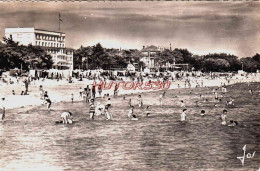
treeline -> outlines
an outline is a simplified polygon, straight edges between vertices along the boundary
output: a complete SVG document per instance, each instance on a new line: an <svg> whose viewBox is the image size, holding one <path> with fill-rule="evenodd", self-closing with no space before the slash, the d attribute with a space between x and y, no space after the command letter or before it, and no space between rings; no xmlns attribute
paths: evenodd
<svg viewBox="0 0 260 171"><path fill-rule="evenodd" d="M260 56L258 53L252 57L238 58L237 56L224 53L217 53L200 56L198 55L194 55L186 49L179 49L177 48L172 50L165 49L157 54L156 53L158 65L161 67L168 63L169 64L189 64L189 69L200 70L206 72L231 72L243 69L244 71L251 72L255 72L260 69ZM105 69L125 69L128 63L135 63L140 68L144 68L144 63L140 60L143 55L141 51L136 49L124 50L103 48L99 42L97 45L84 47L82 46L78 49L74 50L74 69L96 69L100 68ZM32 69L48 69L52 68L53 62L52 57L45 50L38 46L34 46L30 45L26 46L20 45L11 38L4 38L3 39L5 43L0 43L0 69L7 70L17 68L22 68L27 70Z"/></svg>
<svg viewBox="0 0 260 171"><path fill-rule="evenodd" d="M260 69L260 55L257 54L252 57L240 58L240 60L237 56L224 53L217 53L200 56L198 55L194 55L186 49L179 49L177 48L173 50L165 49L161 52L157 52L156 56L158 56L158 65L161 66L165 65L166 63L173 64L174 62L177 64L189 64L189 68L206 72L214 71L212 72L230 72L235 71L242 70L249 72L255 72ZM131 50L108 49L104 48L99 43L94 46L82 47L82 46L74 52L74 69L93 69L100 68L104 69L119 68L125 68L129 62L133 63L137 63L140 67L144 67L144 63L140 60L142 56L141 51L135 49Z"/></svg>
<svg viewBox="0 0 260 171"><path fill-rule="evenodd" d="M82 46L78 49L74 51L74 69L95 69L100 68L105 69L126 68L128 63L136 63L140 66L144 66L143 62L140 61L140 51L136 50L127 50L111 49L103 48L99 42L97 45L85 47Z"/></svg>
<svg viewBox="0 0 260 171"><path fill-rule="evenodd" d="M52 58L49 54L47 54L45 50L38 46L34 46L30 45L26 46L20 45L17 42L13 41L12 37L8 38L4 37L3 39L5 43L0 43L0 69L7 70L17 68L25 70L34 69L48 69L52 68L53 63Z"/></svg>

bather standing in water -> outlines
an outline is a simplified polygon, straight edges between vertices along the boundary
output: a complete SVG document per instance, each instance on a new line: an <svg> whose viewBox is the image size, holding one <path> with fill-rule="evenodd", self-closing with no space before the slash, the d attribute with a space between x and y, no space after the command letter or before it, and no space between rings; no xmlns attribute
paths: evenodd
<svg viewBox="0 0 260 171"><path fill-rule="evenodd" d="M224 109L222 114L221 115L220 119L222 120L221 125L227 125L227 118L226 113L227 115L227 110Z"/></svg>
<svg viewBox="0 0 260 171"><path fill-rule="evenodd" d="M5 117L6 105L5 97L1 97L0 106L0 121L3 121Z"/></svg>
<svg viewBox="0 0 260 171"><path fill-rule="evenodd" d="M72 124L73 123L73 119L72 114L71 112L63 112L61 115L61 117L64 125L65 124Z"/></svg>

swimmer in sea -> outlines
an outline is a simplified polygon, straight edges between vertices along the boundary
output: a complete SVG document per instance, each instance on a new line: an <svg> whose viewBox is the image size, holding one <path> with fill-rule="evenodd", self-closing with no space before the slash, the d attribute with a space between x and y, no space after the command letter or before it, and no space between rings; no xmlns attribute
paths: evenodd
<svg viewBox="0 0 260 171"><path fill-rule="evenodd" d="M105 106L105 110L104 108L106 118L107 120L111 120L112 119L112 115L110 114L108 109L110 108L107 106Z"/></svg>
<svg viewBox="0 0 260 171"><path fill-rule="evenodd" d="M72 114L71 112L63 112L61 115L61 117L64 125L65 124L72 124L73 123L73 119Z"/></svg>
<svg viewBox="0 0 260 171"><path fill-rule="evenodd" d="M71 102L73 103L74 98L74 94L72 92L71 97Z"/></svg>
<svg viewBox="0 0 260 171"><path fill-rule="evenodd" d="M151 111L150 110L150 106L147 106L146 109L146 116L148 117L150 115Z"/></svg>
<svg viewBox="0 0 260 171"><path fill-rule="evenodd" d="M143 103L141 95L138 95L138 99L139 107L142 107L143 105Z"/></svg>
<svg viewBox="0 0 260 171"><path fill-rule="evenodd" d="M128 116L129 118L133 115L134 111L134 106L130 106L130 111L129 109Z"/></svg>
<svg viewBox="0 0 260 171"><path fill-rule="evenodd" d="M183 111L181 115L181 120L182 122L186 121L186 113L187 109L183 109Z"/></svg>
<svg viewBox="0 0 260 171"><path fill-rule="evenodd" d="M107 106L110 107L111 105L111 98L108 98L107 103L106 107Z"/></svg>
<svg viewBox="0 0 260 171"><path fill-rule="evenodd" d="M205 110L201 110L201 114L199 115L204 116L205 114Z"/></svg>
<svg viewBox="0 0 260 171"><path fill-rule="evenodd" d="M183 107L181 108L185 107L185 105L182 99L181 102L180 107Z"/></svg>
<svg viewBox="0 0 260 171"><path fill-rule="evenodd" d="M227 110L224 109L222 114L221 115L220 120L221 118L222 123L221 121L221 125L227 125L227 118L226 113L227 115Z"/></svg>
<svg viewBox="0 0 260 171"><path fill-rule="evenodd" d="M167 92L162 92L164 93L159 96L159 100L161 107L163 104L163 99L166 93Z"/></svg>
<svg viewBox="0 0 260 171"><path fill-rule="evenodd" d="M199 107L198 102L199 101L195 101L195 107Z"/></svg>
<svg viewBox="0 0 260 171"><path fill-rule="evenodd" d="M129 99L128 104L130 107L132 106L131 99Z"/></svg>
<svg viewBox="0 0 260 171"><path fill-rule="evenodd" d="M227 126L235 127L233 126L238 126L238 122L236 121L230 120L230 124Z"/></svg>
<svg viewBox="0 0 260 171"><path fill-rule="evenodd" d="M128 114L128 117L132 119L130 120L138 120L137 116L134 114L134 106L131 106Z"/></svg>
<svg viewBox="0 0 260 171"><path fill-rule="evenodd" d="M90 119L94 120L95 108L94 102L95 101L91 100L89 112L90 116Z"/></svg>

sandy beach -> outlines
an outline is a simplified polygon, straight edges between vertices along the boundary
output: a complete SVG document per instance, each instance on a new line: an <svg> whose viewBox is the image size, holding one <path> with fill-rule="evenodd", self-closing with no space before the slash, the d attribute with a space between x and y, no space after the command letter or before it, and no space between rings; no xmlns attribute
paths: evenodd
<svg viewBox="0 0 260 171"><path fill-rule="evenodd" d="M74 101L82 101L82 98L79 96L80 88L84 89L87 85L91 85L93 82L93 80L83 79L83 81L78 81L77 79L73 79L73 83L68 83L67 79L58 81L56 80L46 79L43 81L39 80L31 82L29 85L29 89L28 94L30 95L20 95L21 91L25 91L25 85L20 80L20 83L9 84L1 83L0 86L0 95L6 98L6 106L7 110L17 108L29 106L34 106L41 105L42 101L40 99L39 85L43 86L44 91L48 91L48 95L53 103L62 102L66 102L71 101L72 93L73 95ZM202 77L199 78L191 78L191 87L195 87L197 83L201 83L203 80L203 85L208 87L213 86L221 86L224 82L226 86L228 84L224 77L213 79ZM244 82L260 82L260 75L244 77L235 76L230 80L229 84L232 84ZM134 90L123 90L120 85L118 95L131 94L141 93L143 92L156 91L154 90L142 90L138 89ZM181 88L185 88L184 80L178 80L176 81L171 81L170 89L174 89L178 88L178 83ZM103 95L109 93L110 96L113 95L114 86L109 90L103 90L101 95L103 98ZM12 95L12 90L15 90L15 95ZM97 94L98 97L98 91Z"/></svg>

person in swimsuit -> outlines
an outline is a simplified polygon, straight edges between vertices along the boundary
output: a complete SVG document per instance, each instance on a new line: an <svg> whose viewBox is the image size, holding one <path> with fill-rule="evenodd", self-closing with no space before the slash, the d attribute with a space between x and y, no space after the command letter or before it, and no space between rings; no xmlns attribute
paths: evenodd
<svg viewBox="0 0 260 171"><path fill-rule="evenodd" d="M3 121L5 117L6 105L5 97L1 97L0 106L0 121Z"/></svg>
<svg viewBox="0 0 260 171"><path fill-rule="evenodd" d="M188 109L183 109L183 111L181 115L181 120L182 122L186 121L186 110Z"/></svg>
<svg viewBox="0 0 260 171"><path fill-rule="evenodd" d="M199 115L204 116L205 114L205 110L201 110L201 114Z"/></svg>
<svg viewBox="0 0 260 171"><path fill-rule="evenodd" d="M148 117L150 115L151 111L150 110L150 106L147 106L146 109L146 116Z"/></svg>
<svg viewBox="0 0 260 171"><path fill-rule="evenodd" d="M49 92L45 91L44 98L44 100L47 105L47 110L50 111L50 107L52 103L48 95L48 93Z"/></svg>
<svg viewBox="0 0 260 171"><path fill-rule="evenodd" d="M181 108L185 107L185 105L182 99L181 102L180 107L183 107Z"/></svg>
<svg viewBox="0 0 260 171"><path fill-rule="evenodd" d="M221 125L227 125L227 118L226 113L227 115L227 110L224 109L222 114L221 115L220 120L221 118L222 123L221 121Z"/></svg>
<svg viewBox="0 0 260 171"><path fill-rule="evenodd" d="M89 115L90 113L90 119L94 120L95 108L95 107L93 99L90 104Z"/></svg>
<svg viewBox="0 0 260 171"><path fill-rule="evenodd" d="M159 100L161 107L163 104L163 97L165 96L166 92L162 92L164 93L159 96Z"/></svg>
<svg viewBox="0 0 260 171"><path fill-rule="evenodd" d="M144 106L143 105L143 103L141 95L138 95L139 108L140 107Z"/></svg>
<svg viewBox="0 0 260 171"><path fill-rule="evenodd" d="M72 114L71 112L64 112L61 114L61 118L63 122L63 124L69 124L73 123L73 119Z"/></svg>
<svg viewBox="0 0 260 171"><path fill-rule="evenodd" d="M106 118L107 120L111 120L112 119L112 115L110 114L108 109L110 108L107 106L105 106L105 110L104 108Z"/></svg>

